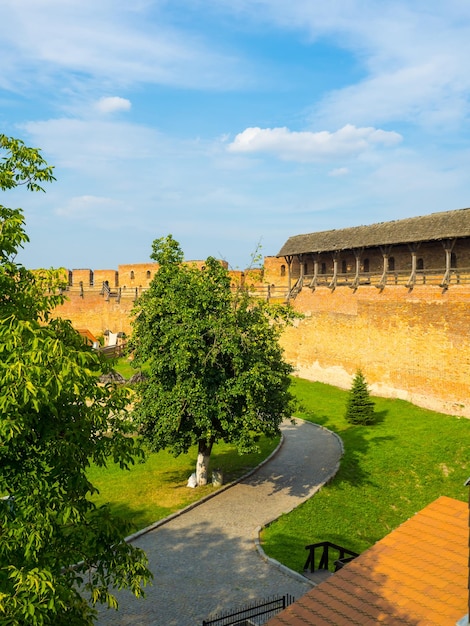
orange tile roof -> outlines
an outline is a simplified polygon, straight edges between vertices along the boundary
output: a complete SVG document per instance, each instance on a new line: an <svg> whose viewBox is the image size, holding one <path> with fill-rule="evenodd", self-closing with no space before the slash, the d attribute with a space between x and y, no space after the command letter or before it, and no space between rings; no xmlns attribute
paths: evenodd
<svg viewBox="0 0 470 626"><path fill-rule="evenodd" d="M453 625L468 612L469 541L468 508L466 503L442 496L422 510L331 577L307 593L267 623L270 626L337 626L346 625L371 626L379 624L411 626L436 626Z"/></svg>
<svg viewBox="0 0 470 626"><path fill-rule="evenodd" d="M82 337L87 339L93 343L97 341L96 337L87 329L76 329L76 333L77 331Z"/></svg>

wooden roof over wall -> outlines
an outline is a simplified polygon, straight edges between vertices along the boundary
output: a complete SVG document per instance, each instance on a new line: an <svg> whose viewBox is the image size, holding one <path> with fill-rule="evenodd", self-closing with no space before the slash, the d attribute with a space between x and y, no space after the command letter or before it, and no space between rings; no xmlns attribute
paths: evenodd
<svg viewBox="0 0 470 626"><path fill-rule="evenodd" d="M436 213L423 216L362 226L318 232L290 237L281 249L277 256L282 257L307 253L315 253L382 246L387 245L413 243L466 237L470 237L470 208Z"/></svg>

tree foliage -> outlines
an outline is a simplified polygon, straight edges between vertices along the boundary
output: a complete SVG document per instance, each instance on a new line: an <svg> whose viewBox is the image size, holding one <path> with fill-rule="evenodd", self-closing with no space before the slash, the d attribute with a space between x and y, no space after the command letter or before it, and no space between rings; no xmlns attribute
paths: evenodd
<svg viewBox="0 0 470 626"><path fill-rule="evenodd" d="M54 270L32 272L15 261L18 250L27 241L22 210L0 206L0 497L0 624L81 625L94 622L96 603L117 604L110 587L129 587L137 596L142 593L141 587L149 578L144 553L122 541L128 529L125 523L112 518L107 507L96 508L87 497L95 491L85 473L91 461L103 466L110 457L124 467L132 463L136 451L133 439L128 437L129 425L125 411L128 400L123 390L98 384L98 375L105 365L83 343L68 321L53 319L51 312L63 299L64 271ZM5 191L21 184L33 191L43 190L41 185L55 178L38 150L27 147L20 141L0 134L0 146L3 157L0 163L0 188Z"/></svg>
<svg viewBox="0 0 470 626"><path fill-rule="evenodd" d="M136 364L145 365L149 375L140 385L135 413L143 436L155 451L167 447L176 455L187 452L190 446L197 444L199 453L196 471L198 484L206 483L208 463L213 444L218 441L236 444L240 453L256 449L256 436L262 433L273 436L278 433L281 421L291 415L292 397L289 391L291 366L285 362L278 341L280 324L289 322L293 314L289 309L269 307L265 302L253 301L244 290L232 291L228 272L218 260L209 257L202 269L183 262L183 253L178 243L170 236L154 241L152 258L160 264L150 286L137 302L133 334Z"/></svg>
<svg viewBox="0 0 470 626"><path fill-rule="evenodd" d="M370 397L366 380L361 370L358 370L354 376L351 388L349 393L345 417L348 422L360 425L367 425L374 422L374 404Z"/></svg>

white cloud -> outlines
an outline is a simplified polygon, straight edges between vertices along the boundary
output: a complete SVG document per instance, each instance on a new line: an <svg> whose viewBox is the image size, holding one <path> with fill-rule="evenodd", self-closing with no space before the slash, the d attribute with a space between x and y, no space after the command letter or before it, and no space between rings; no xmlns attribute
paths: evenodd
<svg viewBox="0 0 470 626"><path fill-rule="evenodd" d="M150 157L159 147L160 136L158 132L151 128L130 123L98 119L94 120L85 120L73 118L60 118L43 121L31 122L24 125L25 130L31 138L35 145L40 145L52 163L58 166L75 169L77 177L84 172L102 176L102 168L114 168L117 161L130 162L139 162Z"/></svg>
<svg viewBox="0 0 470 626"><path fill-rule="evenodd" d="M84 195L70 198L65 204L56 208L55 212L58 216L77 219L88 220L93 217L98 216L102 218L105 215L110 215L116 210L118 203L114 200L110 198L93 196L94 195Z"/></svg>
<svg viewBox="0 0 470 626"><path fill-rule="evenodd" d="M358 128L349 124L335 132L322 131L318 132L300 131L302 132L290 131L287 127L262 129L257 127L249 128L237 135L232 143L227 147L231 152L252 153L270 153L284 160L305 162L312 161L317 161L344 156L351 156L359 154L368 150L375 146L393 146L399 143L402 139L401 135L392 131L386 131L370 127Z"/></svg>
<svg viewBox="0 0 470 626"><path fill-rule="evenodd" d="M165 9L165 3L141 3L140 8L133 7L132 3L109 0L70 0L66 1L48 0L3 0L0 12L0 56L10 61L0 66L0 84L16 90L28 89L30 82L62 85L65 73L69 82L75 78L76 84L104 80L108 85L157 84L197 88L212 88L219 89L241 84L244 80L238 59L209 43L189 28L175 27Z"/></svg>
<svg viewBox="0 0 470 626"><path fill-rule="evenodd" d="M102 113L111 113L119 111L129 111L131 108L131 104L130 100L117 96L111 97L103 97L98 100L95 105L96 109Z"/></svg>
<svg viewBox="0 0 470 626"><path fill-rule="evenodd" d="M342 168L336 168L332 170L329 172L329 176L334 177L340 177L349 174L349 169L345 167L340 167Z"/></svg>
<svg viewBox="0 0 470 626"><path fill-rule="evenodd" d="M240 264L248 238L255 243L262 234L266 254L275 254L289 234L373 222L468 205L470 156L467 119L469 109L470 3L459 0L438 1L318 0L135 0L1 0L0 15L0 85L10 91L3 97L2 118L9 134L20 130L28 144L42 147L44 156L56 169L57 182L43 193L21 198L18 205L25 206L35 242L30 263L84 265L84 243L100 267L147 260L153 238L172 232L192 259L221 252L231 263Z"/></svg>
<svg viewBox="0 0 470 626"><path fill-rule="evenodd" d="M347 120L353 120L356 124L371 123L376 124L402 121L417 124L440 126L462 120L468 111L464 87L450 61L445 59L429 59L419 65L403 67L391 72L374 75L358 83L327 94L318 104L313 107L312 124L322 124L341 123ZM470 80L466 87L470 94Z"/></svg>
<svg viewBox="0 0 470 626"><path fill-rule="evenodd" d="M356 61L356 76L363 75L359 79L351 77L350 84L328 93L318 102L312 103L311 125L330 128L350 123L357 125L370 124L378 125L400 120L419 125L441 128L459 124L470 115L470 75L467 69L470 52L469 24L470 18L470 3L460 0L417 2L410 0L395 0L387 3L374 0L337 0L329 2L270 0L212 0L219 10L221 5L244 20L261 27L301 33L303 41L307 38L313 46L316 42L326 42L352 54Z"/></svg>

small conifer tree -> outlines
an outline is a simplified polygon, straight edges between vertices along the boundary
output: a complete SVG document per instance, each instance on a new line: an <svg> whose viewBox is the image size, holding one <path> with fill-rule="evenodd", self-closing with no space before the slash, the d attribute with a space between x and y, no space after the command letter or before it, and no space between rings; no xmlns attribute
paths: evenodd
<svg viewBox="0 0 470 626"><path fill-rule="evenodd" d="M366 380L361 370L357 370L353 380L348 399L345 417L347 421L353 424L363 425L367 425L374 422L374 404L370 397Z"/></svg>

